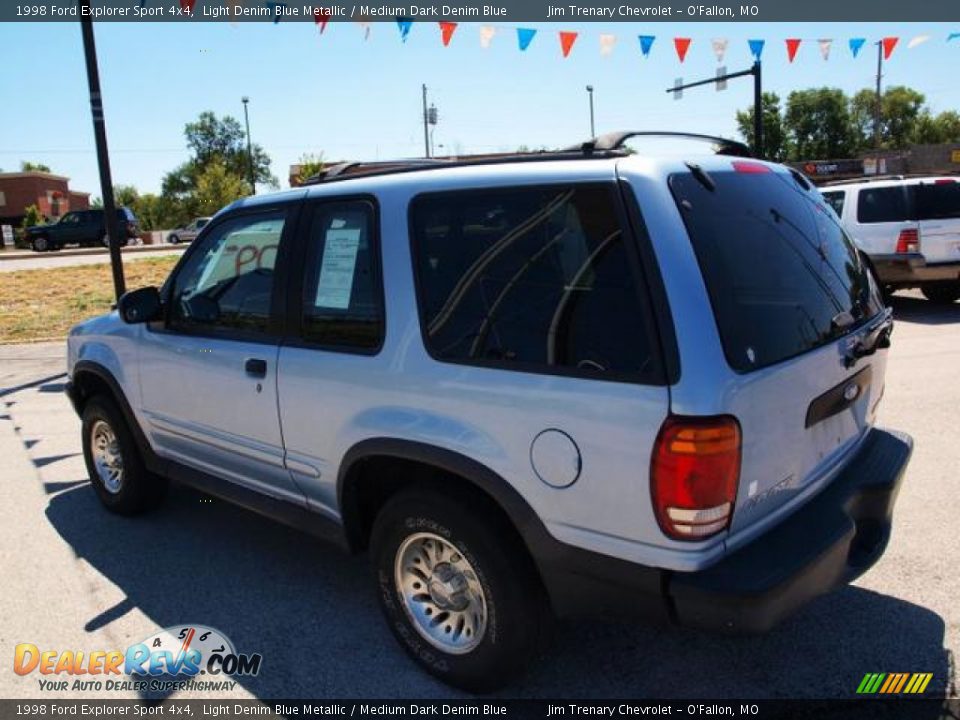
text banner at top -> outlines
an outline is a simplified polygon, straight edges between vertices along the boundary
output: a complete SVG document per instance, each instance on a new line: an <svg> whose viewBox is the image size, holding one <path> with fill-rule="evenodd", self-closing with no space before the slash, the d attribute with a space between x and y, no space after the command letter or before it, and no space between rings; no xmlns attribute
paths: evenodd
<svg viewBox="0 0 960 720"><path fill-rule="evenodd" d="M671 1L613 0L582 4L533 0L481 0L420 1L414 4L383 2L379 3L299 2L295 0L91 0L90 14L95 21L116 22L256 22L267 23L294 22L472 22L728 22L960 22L960 0L925 0L919 4L901 0L760 0L698 4ZM38 0L22 3L15 0L3 0L0 4L0 22L67 22L79 20L81 11L77 0Z"/></svg>

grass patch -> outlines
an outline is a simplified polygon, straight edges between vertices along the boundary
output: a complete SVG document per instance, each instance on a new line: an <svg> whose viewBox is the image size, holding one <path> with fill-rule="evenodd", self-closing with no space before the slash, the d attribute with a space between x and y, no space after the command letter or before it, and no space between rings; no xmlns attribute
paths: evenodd
<svg viewBox="0 0 960 720"><path fill-rule="evenodd" d="M73 325L87 318L108 312L114 300L111 268L109 264L97 264L8 272L0 273L0 343L12 343L62 339ZM129 289L161 285L180 256L180 253L167 256L124 261L126 284Z"/></svg>

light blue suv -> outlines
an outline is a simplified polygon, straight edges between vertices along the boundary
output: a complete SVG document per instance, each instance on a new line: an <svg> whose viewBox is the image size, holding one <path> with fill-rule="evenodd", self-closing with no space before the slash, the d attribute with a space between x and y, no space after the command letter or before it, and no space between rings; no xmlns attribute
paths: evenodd
<svg viewBox="0 0 960 720"><path fill-rule="evenodd" d="M83 445L92 485L108 510L131 515L158 504L172 478L370 555L377 597L399 643L428 671L456 686L485 691L504 684L527 666L552 616L626 610L655 620L737 631L764 631L813 597L860 575L881 556L890 534L892 508L913 445L908 437L874 427L893 323L869 271L818 193L801 174L778 165L724 153L665 159L628 152L620 135L599 138L571 151L469 161L337 167L313 186L238 201L215 215L162 286L127 293L114 313L78 325L69 335L69 394L82 420Z"/></svg>

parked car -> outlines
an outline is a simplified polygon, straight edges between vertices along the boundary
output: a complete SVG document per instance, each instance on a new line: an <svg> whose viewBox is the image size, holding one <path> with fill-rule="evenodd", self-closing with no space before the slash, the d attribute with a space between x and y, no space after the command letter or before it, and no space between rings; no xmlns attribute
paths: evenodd
<svg viewBox="0 0 960 720"><path fill-rule="evenodd" d="M211 218L207 217L200 217L195 219L185 226L172 231L168 237L169 242L173 244L178 244L182 242L192 242L197 236L202 228L208 223Z"/></svg>
<svg viewBox="0 0 960 720"><path fill-rule="evenodd" d="M842 182L825 186L822 192L827 201L836 212L856 245L868 255L881 282L888 291L916 287L930 300L942 303L952 303L960 297L960 177L899 177L891 179Z"/></svg>
<svg viewBox="0 0 960 720"><path fill-rule="evenodd" d="M351 552L369 551L377 600L398 643L426 670L456 687L489 691L527 668L552 615L624 611L666 622L732 631L765 631L813 598L861 575L879 559L890 536L894 503L913 444L908 436L875 427L893 321L864 262L815 188L801 174L770 162L708 154L659 159L622 150L625 134L596 139L577 150L500 159L332 169L313 186L243 199L218 212L160 289L144 288L124 295L116 312L80 324L69 333L67 391L81 419L84 454L93 488L108 510L129 515L157 506L172 478L325 537Z"/></svg>
<svg viewBox="0 0 960 720"><path fill-rule="evenodd" d="M68 212L57 222L52 224L27 227L25 231L25 237L34 251L40 252L58 250L67 245L108 245L108 235L105 218L105 213L102 208ZM137 219L132 211L126 207L121 207L116 210L122 233L119 244L124 247L133 239L139 237L140 231Z"/></svg>

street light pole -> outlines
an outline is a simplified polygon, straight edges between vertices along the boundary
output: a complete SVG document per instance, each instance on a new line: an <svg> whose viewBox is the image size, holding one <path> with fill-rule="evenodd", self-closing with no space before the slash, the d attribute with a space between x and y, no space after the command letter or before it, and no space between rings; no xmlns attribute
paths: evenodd
<svg viewBox="0 0 960 720"><path fill-rule="evenodd" d="M114 287L117 300L125 293L125 282L120 249L121 228L118 221L110 168L102 100L97 63L95 43L89 0L79 0L82 34L89 90L90 102L97 153L103 203ZM126 226L121 231L126 232Z"/></svg>
<svg viewBox="0 0 960 720"><path fill-rule="evenodd" d="M882 101L881 88L882 74L883 52L882 41L877 41L878 54L877 59L876 90L874 121L874 142L875 150L879 151L881 144L881 131Z"/></svg>
<svg viewBox="0 0 960 720"><path fill-rule="evenodd" d="M248 110L249 96L243 96L242 101L244 108L248 157L248 169L249 181L251 188L252 194L256 194L255 178L252 151L252 147L250 131Z"/></svg>
<svg viewBox="0 0 960 720"><path fill-rule="evenodd" d="M422 84L422 101L423 121L424 143L425 158L431 158L428 125L427 89L427 85Z"/></svg>
<svg viewBox="0 0 960 720"><path fill-rule="evenodd" d="M587 85L586 88L589 98L590 122L590 137L592 138L596 137L595 126L594 104L593 97L593 91L594 89L592 85Z"/></svg>

